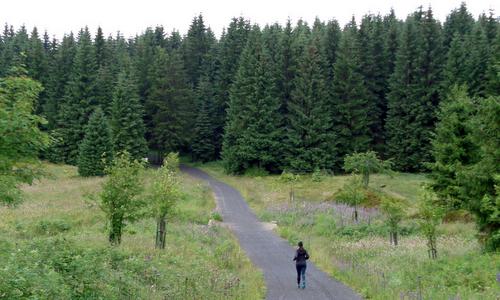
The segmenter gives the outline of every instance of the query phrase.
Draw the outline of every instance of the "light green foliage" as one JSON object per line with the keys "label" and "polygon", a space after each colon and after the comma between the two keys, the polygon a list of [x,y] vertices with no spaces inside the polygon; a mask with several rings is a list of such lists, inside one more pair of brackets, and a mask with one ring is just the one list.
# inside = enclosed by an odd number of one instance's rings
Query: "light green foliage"
{"label": "light green foliage", "polygon": [[424,190],[421,200],[418,205],[419,223],[422,234],[427,238],[427,242],[429,257],[434,259],[437,258],[437,250],[436,246],[437,236],[437,227],[441,224],[444,212],[442,208],[437,205],[438,201],[436,195],[430,191]]}
{"label": "light green foliage", "polygon": [[391,197],[383,197],[381,203],[380,208],[386,215],[386,221],[390,229],[391,233],[391,243],[397,246],[398,244],[398,235],[400,224],[405,216],[405,203],[400,199],[395,198]]}
{"label": "light green foliage", "polygon": [[356,206],[360,204],[365,200],[365,196],[362,179],[360,175],[353,174],[349,179],[343,186],[339,192],[335,195],[335,199],[340,202],[351,205]]}
{"label": "light green foliage", "polygon": [[294,190],[294,184],[300,179],[300,175],[289,172],[283,171],[279,178],[280,181],[286,183],[289,187],[290,190],[289,195],[289,200],[292,202],[294,202],[295,195]]}
{"label": "light green foliage", "polygon": [[120,244],[124,227],[129,223],[137,221],[142,214],[141,209],[144,203],[140,196],[143,190],[142,173],[144,166],[143,162],[137,160],[133,160],[127,152],[123,152],[116,157],[111,165],[106,168],[106,172],[109,176],[103,185],[103,189],[100,194],[101,202],[101,208],[105,213],[107,217],[109,225],[109,241],[113,244]]}
{"label": "light green foliage", "polygon": [[[250,262],[228,229],[216,226],[210,227],[205,226],[215,205],[211,190],[204,184],[187,176],[179,179],[183,195],[176,214],[169,223],[166,250],[158,251],[152,247],[155,226],[154,219],[149,218],[127,225],[121,247],[110,247],[102,231],[107,220],[96,205],[86,200],[84,195],[89,192],[98,193],[105,178],[99,177],[83,178],[78,175],[75,166],[44,164],[44,169],[51,174],[32,186],[23,187],[26,200],[15,208],[0,207],[0,298],[11,299],[148,299],[155,300],[170,299],[174,300],[195,299],[237,299],[246,300],[263,299],[265,291],[263,276]],[[145,181],[149,181],[155,171],[151,169],[143,173]]]}
{"label": "light green foliage", "polygon": [[487,249],[490,250],[498,249],[500,246],[500,229],[498,224],[500,224],[500,175],[496,174],[494,178],[495,182],[495,192],[496,196],[490,195],[485,195],[481,202],[481,209],[480,207],[481,214],[485,216],[485,223],[491,224],[491,227],[485,232],[487,236],[486,245]]}
{"label": "light green foliage", "polygon": [[42,89],[41,85],[37,82],[23,75],[16,77],[9,77],[0,79],[0,203],[7,204],[15,204],[21,200],[21,193],[18,186],[23,183],[30,184],[41,175],[38,163],[38,158],[39,152],[47,147],[49,143],[48,135],[39,129],[40,126],[46,123],[44,119],[33,114],[37,98]]}
{"label": "light green foliage", "polygon": [[157,220],[157,229],[156,246],[161,249],[165,248],[166,221],[166,217],[172,214],[176,203],[182,194],[179,188],[179,177],[178,173],[179,163],[178,153],[169,153],[164,160],[162,167],[155,171],[152,183],[148,190],[149,194],[148,196],[149,204],[152,205],[152,211],[153,215]]}
{"label": "light green foliage", "polygon": [[[296,206],[288,204],[287,194],[282,192],[288,190],[288,184],[281,181],[277,174],[264,177],[230,176],[224,173],[224,169],[220,161],[201,166],[204,170],[237,188],[262,220],[267,221],[276,220],[278,224],[277,232],[293,244],[300,240],[305,240],[315,254],[312,259],[317,266],[337,279],[349,285],[365,298],[383,300],[415,297],[420,289],[423,299],[446,299],[459,297],[463,299],[495,299],[500,291],[496,278],[496,274],[500,267],[500,255],[496,253],[487,253],[483,252],[476,238],[478,233],[475,224],[462,221],[441,223],[437,226],[439,249],[439,259],[429,260],[426,238],[419,229],[418,206],[421,200],[421,187],[430,181],[422,174],[411,174],[397,173],[392,176],[377,173],[371,176],[370,190],[382,195],[390,196],[407,203],[407,215],[399,224],[399,244],[396,248],[386,242],[390,229],[383,215],[377,214],[377,208],[359,208],[363,213],[358,223],[352,222],[350,210],[346,213],[343,206],[331,202],[345,183],[349,181],[350,176],[325,176],[322,182],[314,182],[310,176],[302,176],[295,184],[294,189],[296,194],[305,204]],[[337,213],[325,211],[325,207],[332,207]],[[343,218],[338,217],[342,212]]]}
{"label": "light green foliage", "polygon": [[390,173],[392,165],[391,161],[383,161],[379,159],[374,151],[369,151],[362,153],[358,153],[356,152],[350,155],[347,155],[344,159],[344,167],[343,167],[346,172],[351,172],[362,175],[363,183],[364,188],[367,188],[369,184],[369,178],[370,174],[377,173]]}

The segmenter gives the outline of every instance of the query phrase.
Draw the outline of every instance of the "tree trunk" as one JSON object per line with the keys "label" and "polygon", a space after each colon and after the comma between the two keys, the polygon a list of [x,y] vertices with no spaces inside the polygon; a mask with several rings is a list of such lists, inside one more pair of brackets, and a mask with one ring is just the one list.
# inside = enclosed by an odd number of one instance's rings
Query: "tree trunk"
{"label": "tree trunk", "polygon": [[156,240],[155,247],[158,249],[163,249],[165,248],[166,230],[166,223],[165,216],[162,216],[158,218],[157,223]]}
{"label": "tree trunk", "polygon": [[109,242],[113,245],[118,245],[121,243],[122,227],[123,226],[121,218],[117,217],[113,217],[111,221],[109,236]]}
{"label": "tree trunk", "polygon": [[395,232],[394,230],[393,235],[394,246],[397,246],[398,244],[398,234],[396,230]]}
{"label": "tree trunk", "polygon": [[353,218],[356,223],[358,223],[358,216],[357,205],[354,206]]}

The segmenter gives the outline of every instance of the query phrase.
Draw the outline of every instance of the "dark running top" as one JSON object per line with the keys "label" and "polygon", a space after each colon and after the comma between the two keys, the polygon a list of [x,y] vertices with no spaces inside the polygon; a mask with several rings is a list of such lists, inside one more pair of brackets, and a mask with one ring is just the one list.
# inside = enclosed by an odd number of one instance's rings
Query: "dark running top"
{"label": "dark running top", "polygon": [[309,259],[309,255],[305,249],[303,248],[298,248],[296,251],[296,252],[295,256],[293,260],[296,261],[296,265],[305,265],[307,260]]}

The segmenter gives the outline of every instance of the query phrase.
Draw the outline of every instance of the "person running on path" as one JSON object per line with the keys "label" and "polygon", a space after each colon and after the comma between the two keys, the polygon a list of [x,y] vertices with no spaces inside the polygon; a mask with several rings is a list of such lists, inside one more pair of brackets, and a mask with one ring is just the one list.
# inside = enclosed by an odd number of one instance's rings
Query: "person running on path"
{"label": "person running on path", "polygon": [[[295,255],[293,259],[296,263],[297,277],[297,284],[298,288],[306,289],[305,288],[306,284],[305,275],[307,265],[306,261],[309,259],[309,255],[302,245],[304,244],[300,241],[298,244],[298,248]],[[301,282],[302,280],[302,284],[301,286]]]}

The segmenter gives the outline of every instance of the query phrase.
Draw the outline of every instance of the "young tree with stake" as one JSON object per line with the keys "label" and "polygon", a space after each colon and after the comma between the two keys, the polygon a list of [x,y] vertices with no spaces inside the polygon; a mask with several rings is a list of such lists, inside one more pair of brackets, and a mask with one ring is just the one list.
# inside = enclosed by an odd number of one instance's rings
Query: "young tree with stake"
{"label": "young tree with stake", "polygon": [[108,176],[100,195],[101,201],[100,207],[106,214],[109,224],[109,240],[112,245],[117,245],[121,243],[121,238],[124,228],[127,224],[138,220],[142,215],[141,207],[143,207],[144,202],[140,197],[143,190],[142,173],[144,166],[143,161],[133,160],[128,152],[122,152],[116,156],[111,165],[105,169]]}
{"label": "young tree with stake", "polygon": [[179,165],[178,153],[170,153],[165,159],[162,167],[157,170],[154,175],[154,179],[150,191],[149,200],[153,208],[152,210],[153,214],[157,221],[156,240],[155,247],[159,249],[165,249],[166,229],[166,219],[168,215],[172,214],[176,203],[180,195],[178,171]]}

